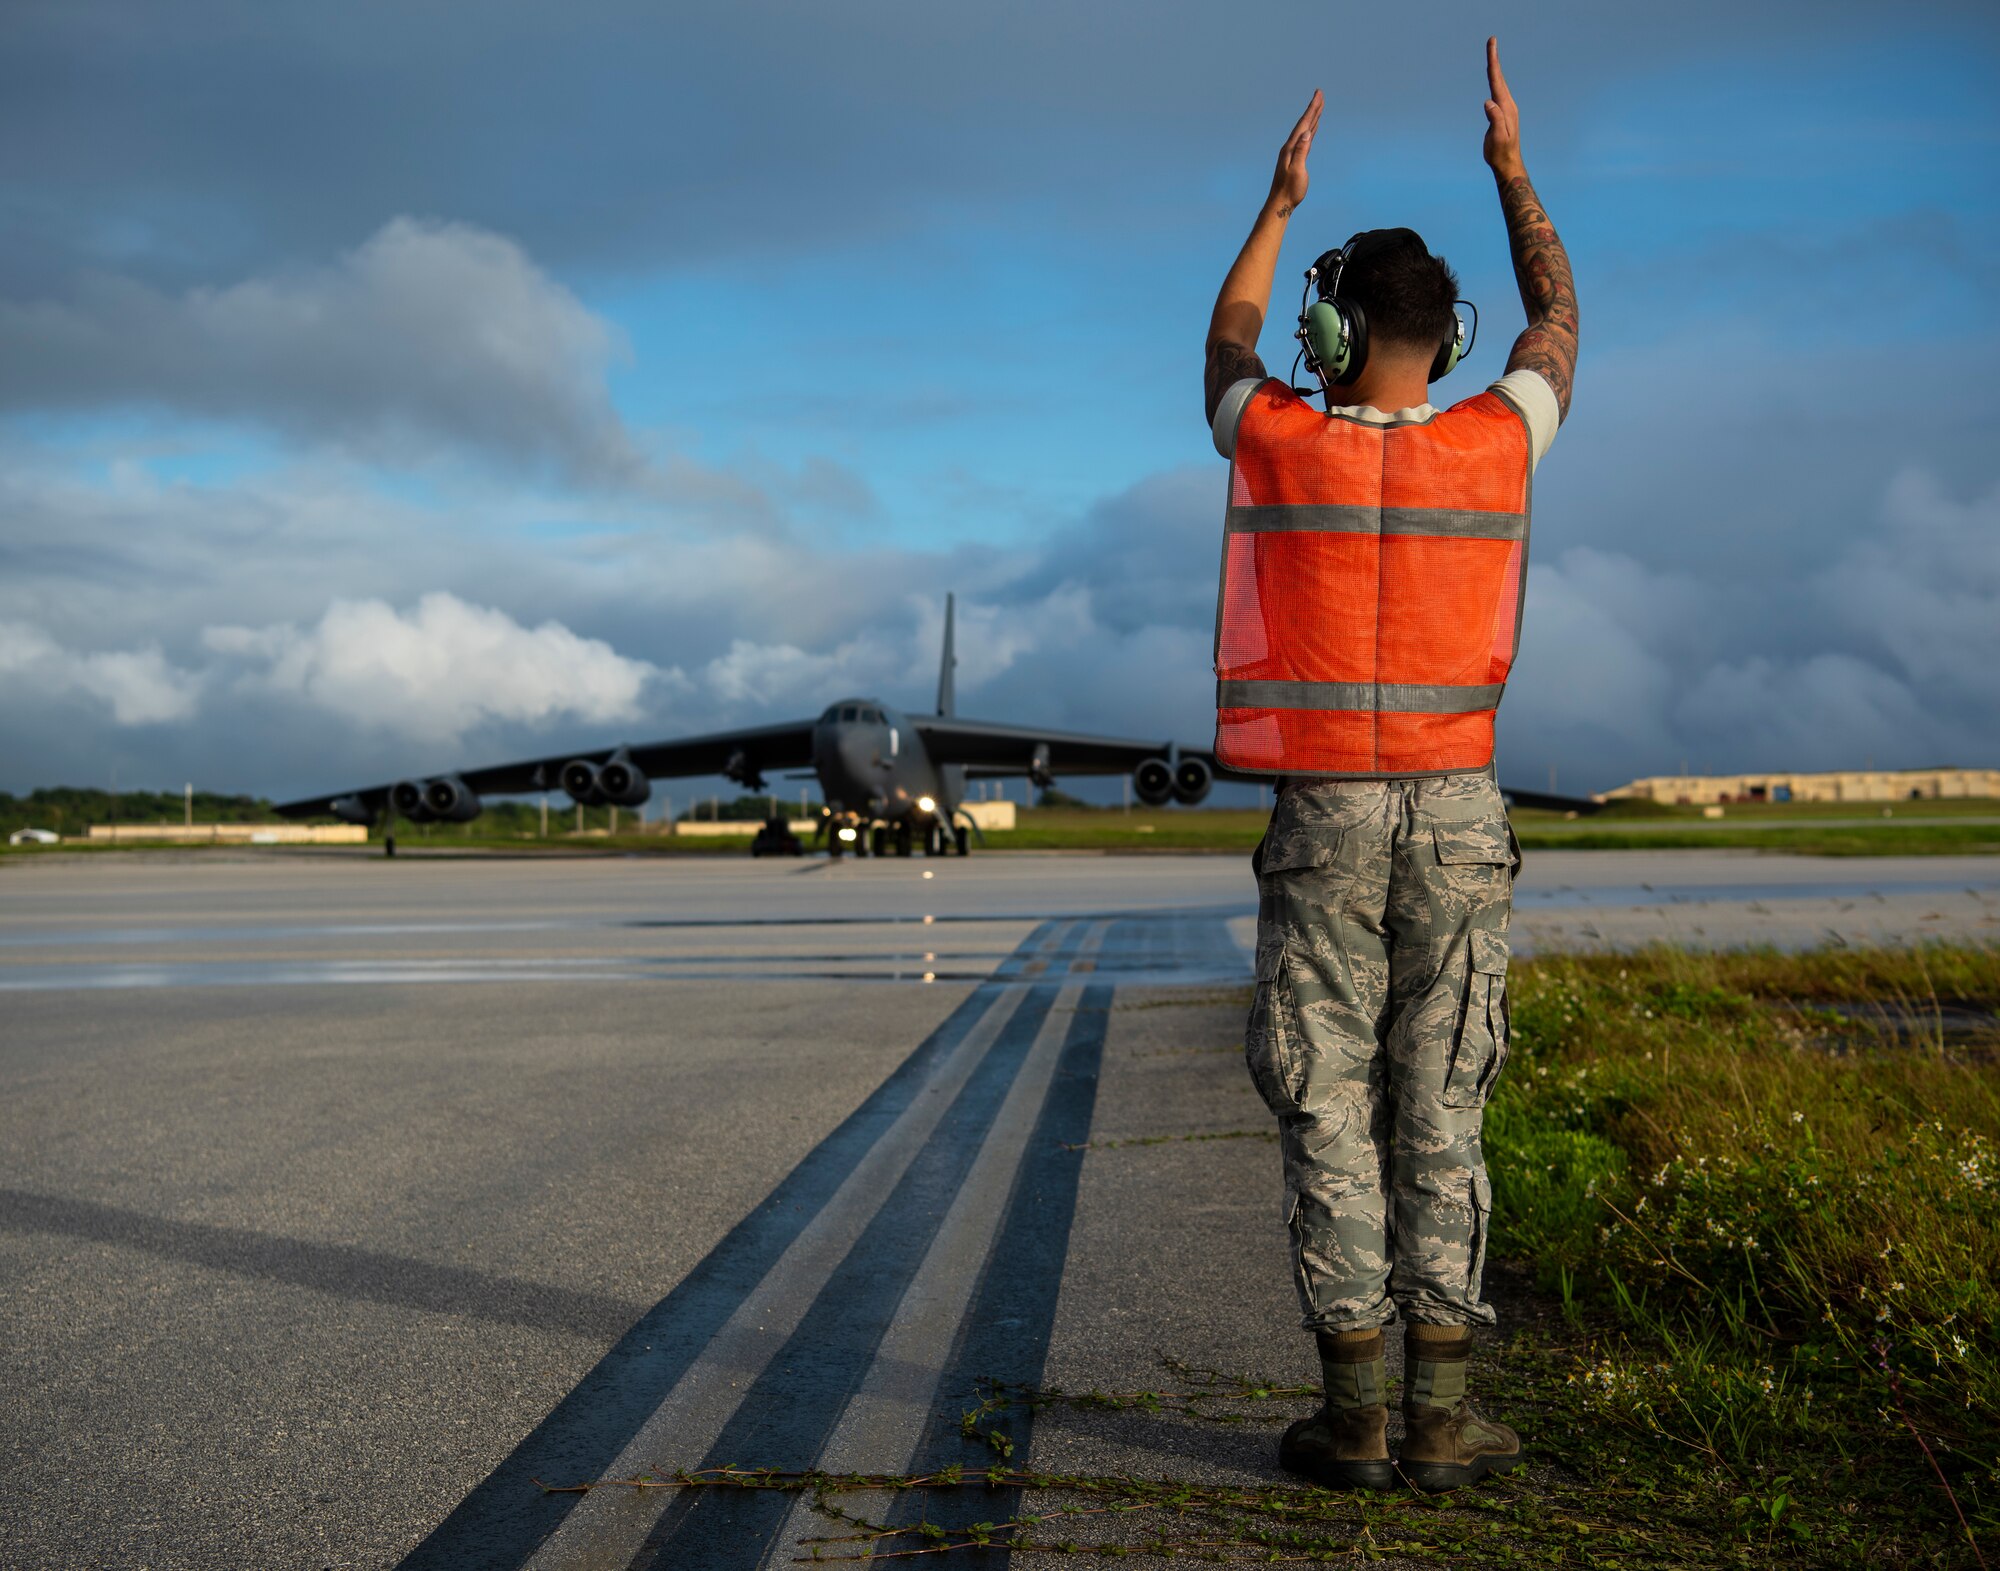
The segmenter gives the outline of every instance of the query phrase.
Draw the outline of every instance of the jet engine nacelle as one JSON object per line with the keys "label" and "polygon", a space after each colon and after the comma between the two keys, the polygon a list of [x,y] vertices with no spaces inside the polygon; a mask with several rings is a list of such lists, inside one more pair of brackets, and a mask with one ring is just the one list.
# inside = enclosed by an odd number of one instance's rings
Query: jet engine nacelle
{"label": "jet engine nacelle", "polygon": [[431,779],[424,787],[424,804],[437,820],[458,823],[470,822],[482,812],[482,804],[478,796],[455,775]]}
{"label": "jet engine nacelle", "polygon": [[1199,804],[1208,796],[1213,783],[1213,772],[1205,760],[1195,757],[1184,757],[1179,760],[1173,775],[1173,797],[1181,804],[1191,806]]}
{"label": "jet engine nacelle", "polygon": [[1029,779],[1038,789],[1047,790],[1054,786],[1055,778],[1051,763],[1050,749],[1046,743],[1038,743],[1033,751],[1027,773]]}
{"label": "jet engine nacelle", "polygon": [[377,816],[359,795],[350,795],[334,799],[328,806],[334,816],[349,824],[372,826]]}
{"label": "jet engine nacelle", "polygon": [[766,791],[767,782],[762,772],[743,749],[736,749],[726,761],[723,771],[724,777],[752,792]]}
{"label": "jet engine nacelle", "polygon": [[621,753],[601,766],[596,771],[597,790],[602,801],[617,806],[638,807],[650,798],[649,778]]}
{"label": "jet engine nacelle", "polygon": [[397,783],[391,790],[390,799],[395,813],[409,822],[421,823],[432,822],[435,816],[428,803],[425,784],[418,781],[405,780]]}
{"label": "jet engine nacelle", "polygon": [[599,766],[589,761],[580,759],[571,761],[562,768],[559,776],[561,787],[578,806],[588,807],[602,805],[606,801],[601,791]]}
{"label": "jet engine nacelle", "polygon": [[1132,778],[1135,795],[1147,806],[1157,807],[1166,805],[1174,796],[1175,776],[1172,766],[1164,758],[1150,758],[1143,761],[1135,768]]}

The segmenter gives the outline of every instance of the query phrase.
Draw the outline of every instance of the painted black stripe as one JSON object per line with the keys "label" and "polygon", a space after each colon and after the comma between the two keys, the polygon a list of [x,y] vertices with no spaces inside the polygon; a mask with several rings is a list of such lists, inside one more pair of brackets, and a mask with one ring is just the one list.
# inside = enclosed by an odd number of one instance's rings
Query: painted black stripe
{"label": "painted black stripe", "polygon": [[[1108,980],[1085,989],[1071,1023],[1051,1090],[1008,1204],[1003,1226],[957,1338],[927,1431],[911,1465],[922,1471],[958,1464],[970,1470],[991,1465],[998,1455],[984,1440],[964,1437],[958,1416],[978,1403],[985,1379],[1035,1387],[1043,1383],[1074,1218],[1084,1154],[1078,1149],[1089,1137],[1115,985]],[[1197,965],[1218,966],[1229,956],[1240,974],[1242,964],[1222,919],[1181,914],[1122,923],[1109,933],[1100,954],[1161,960],[1163,950]],[[906,1524],[925,1519],[948,1528],[1004,1520],[1021,1509],[1021,1490],[1004,1489],[903,1499],[890,1520]],[[1015,1466],[1032,1460],[1033,1412],[1020,1409],[996,1416],[992,1424],[1013,1439]],[[975,1551],[968,1564],[990,1569],[1007,1563],[1005,1551]]]}
{"label": "painted black stripe", "polygon": [[1043,922],[996,973],[998,981],[977,988],[838,1128],[825,1139],[661,1301],[632,1327],[576,1387],[458,1507],[401,1562],[402,1571],[445,1571],[454,1568],[506,1571],[521,1566],[585,1495],[545,1495],[531,1480],[570,1481],[599,1477],[691,1366],[747,1294],[753,1290],[891,1124],[906,1110],[940,1060],[951,1052],[1003,994],[1003,984],[1035,956],[1055,924]]}
{"label": "painted black stripe", "polygon": [[[808,1310],[795,1333],[752,1386],[701,1465],[805,1468],[816,1462],[840,1417],[872,1367],[881,1341],[1028,1054],[1090,924],[1076,923],[1049,964],[1049,981],[1022,1001],[879,1211]],[[791,1509],[794,1497],[782,1492],[686,1491],[673,1498],[631,1564],[634,1571],[754,1569]]]}

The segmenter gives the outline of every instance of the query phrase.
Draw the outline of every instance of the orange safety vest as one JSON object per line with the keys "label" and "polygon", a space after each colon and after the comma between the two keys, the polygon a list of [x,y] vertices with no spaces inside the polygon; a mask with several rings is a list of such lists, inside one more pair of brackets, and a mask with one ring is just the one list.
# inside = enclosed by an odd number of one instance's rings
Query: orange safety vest
{"label": "orange safety vest", "polygon": [[1216,760],[1233,770],[1252,774],[1375,777],[1471,772],[1489,767],[1493,752],[1493,720],[1518,643],[1530,506],[1531,452],[1525,420],[1502,396],[1484,391],[1422,422],[1384,425],[1318,412],[1276,379],[1263,382],[1245,405],[1236,435],[1221,573],[1214,661],[1217,683]]}

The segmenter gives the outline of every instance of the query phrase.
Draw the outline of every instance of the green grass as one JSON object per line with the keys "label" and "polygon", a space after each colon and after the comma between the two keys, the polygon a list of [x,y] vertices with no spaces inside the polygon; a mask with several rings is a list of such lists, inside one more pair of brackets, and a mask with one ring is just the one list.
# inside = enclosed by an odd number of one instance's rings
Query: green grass
{"label": "green grass", "polygon": [[[1735,802],[1724,804],[1722,823],[1838,819],[1990,817],[2000,815],[2000,799],[1968,797],[1964,798],[1921,798],[1891,801],[1815,802]],[[1700,805],[1652,802],[1640,799],[1618,799],[1605,804],[1592,822],[1643,820],[1711,822]],[[1522,809],[1515,817],[1569,822],[1563,813],[1539,809]]]}
{"label": "green grass", "polygon": [[2000,825],[1951,823],[1948,819],[1923,822],[1901,819],[1863,826],[1818,828],[1804,822],[1794,828],[1727,824],[1710,828],[1663,828],[1650,821],[1616,821],[1594,819],[1578,821],[1588,828],[1517,825],[1517,833],[1524,850],[1588,850],[1743,849],[1819,856],[1895,856],[1992,854],[2000,851]]}
{"label": "green grass", "polygon": [[[1599,815],[1571,820],[1548,811],[1516,810],[1512,821],[1526,850],[1733,848],[1797,854],[1856,856],[2000,853],[2000,824],[1967,821],[2000,817],[2000,802],[1971,800],[1895,803],[1892,819],[1867,804],[1732,804],[1724,821],[1702,820],[1697,809],[1621,802]],[[987,831],[982,848],[989,851],[1206,852],[1249,855],[1269,818],[1267,809],[1104,809],[1053,807],[1021,809],[1015,831]],[[743,838],[680,837],[632,831],[630,815],[621,815],[621,834],[569,835],[574,813],[552,814],[552,836],[540,837],[533,814],[519,803],[505,803],[471,825],[398,825],[399,848],[522,854],[742,855],[748,842]],[[14,855],[38,855],[78,847],[18,848]],[[593,829],[608,826],[606,809],[587,814]]]}
{"label": "green grass", "polygon": [[1532,1263],[1539,1286],[1565,1304],[1576,1344],[1548,1439],[1583,1476],[1601,1475],[1610,1443],[1659,1511],[1693,1524],[1707,1515],[1719,1545],[1764,1543],[1774,1565],[1973,1564],[1956,1513],[1988,1544],[2000,1534],[2000,1292],[1993,1263],[2000,1258],[2000,950],[1939,947],[1902,951],[1705,955],[1662,949],[1618,957],[1554,957],[1519,963],[1512,978],[1515,1054],[1486,1122],[1498,1255]]}
{"label": "green grass", "polygon": [[986,831],[985,845],[992,850],[1041,850],[1206,851],[1237,852],[1247,857],[1257,844],[1269,819],[1269,809],[1142,809],[1035,808],[1019,810],[1015,831]]}

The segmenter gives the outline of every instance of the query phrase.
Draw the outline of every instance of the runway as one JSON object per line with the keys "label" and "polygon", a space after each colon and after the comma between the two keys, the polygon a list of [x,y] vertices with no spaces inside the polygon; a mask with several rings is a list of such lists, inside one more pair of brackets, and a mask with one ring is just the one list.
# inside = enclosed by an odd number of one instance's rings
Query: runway
{"label": "runway", "polygon": [[[743,1566],[785,1564],[823,1523],[783,1496],[536,1488],[724,1463],[891,1470],[992,1455],[957,1428],[977,1379],[1081,1378],[1177,1337],[1220,1358],[1291,1318],[1261,1146],[1083,1152],[1093,1136],[1239,1126],[1261,1115],[1245,1077],[1209,1050],[1239,1018],[1253,888],[1240,858],[1024,857],[907,862],[445,861],[169,854],[5,865],[0,886],[0,1382],[13,1395],[0,1422],[0,1564],[48,1566]],[[1816,941],[1832,918],[1851,940],[1994,934],[2000,869],[1993,860],[1828,861],[1705,853],[1541,853],[1519,890],[1523,942]],[[1166,1226],[1193,1201],[1229,1223],[1216,1233]],[[1031,1423],[1014,1422],[1019,1455],[1038,1454]]]}

